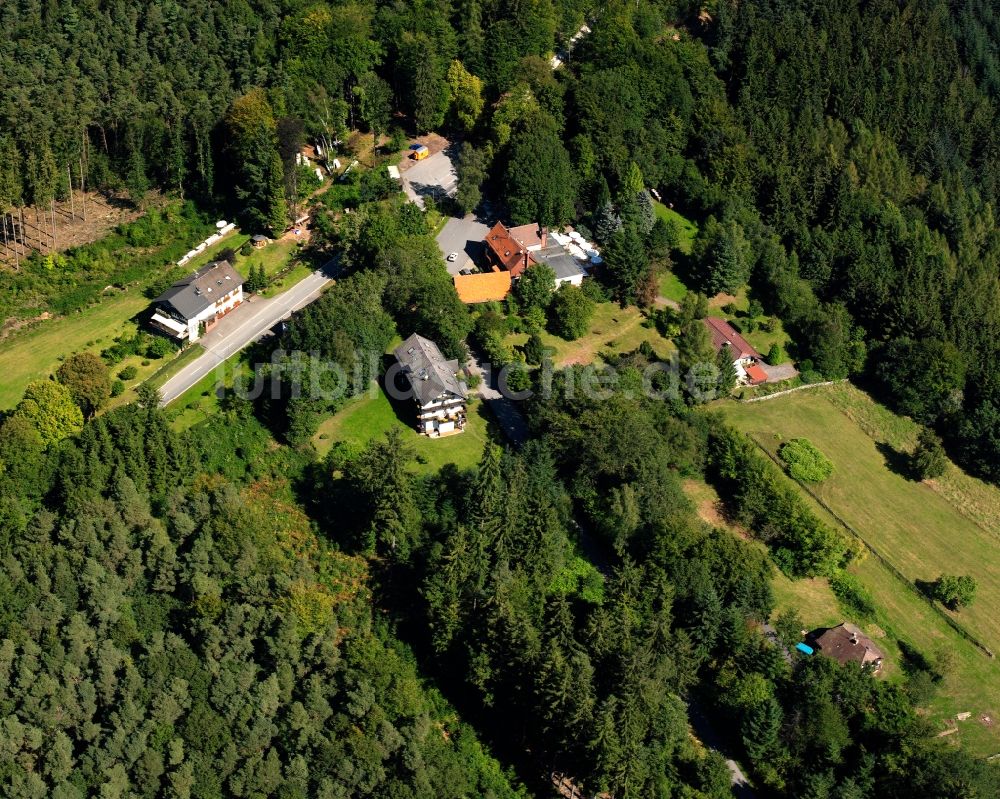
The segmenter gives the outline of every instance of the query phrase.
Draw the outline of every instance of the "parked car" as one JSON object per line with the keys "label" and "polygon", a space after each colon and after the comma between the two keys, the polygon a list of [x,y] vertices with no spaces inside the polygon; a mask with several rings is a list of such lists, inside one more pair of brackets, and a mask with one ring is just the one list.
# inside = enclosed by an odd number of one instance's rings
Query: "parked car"
{"label": "parked car", "polygon": [[452,262],[456,261],[458,257],[458,253],[456,252],[451,252],[447,257],[447,262]]}

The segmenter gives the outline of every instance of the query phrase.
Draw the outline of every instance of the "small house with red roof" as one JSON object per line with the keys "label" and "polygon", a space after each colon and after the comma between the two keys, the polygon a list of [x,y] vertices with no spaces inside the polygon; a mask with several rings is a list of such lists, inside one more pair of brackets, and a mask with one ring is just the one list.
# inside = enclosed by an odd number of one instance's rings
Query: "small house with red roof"
{"label": "small house with red roof", "polygon": [[738,381],[752,385],[756,385],[766,382],[767,375],[762,365],[762,357],[726,320],[715,317],[707,317],[702,320],[709,331],[714,349],[718,352],[724,347],[728,348],[731,357],[736,371]]}

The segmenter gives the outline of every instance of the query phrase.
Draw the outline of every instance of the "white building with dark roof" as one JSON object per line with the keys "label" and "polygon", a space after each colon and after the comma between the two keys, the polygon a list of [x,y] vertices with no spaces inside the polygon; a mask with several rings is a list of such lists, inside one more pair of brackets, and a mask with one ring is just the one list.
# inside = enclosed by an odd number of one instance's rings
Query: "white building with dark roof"
{"label": "white building with dark roof", "polygon": [[212,262],[191,275],[175,283],[154,301],[155,307],[150,322],[154,328],[179,341],[195,341],[200,337],[202,324],[207,333],[219,319],[243,303],[243,278],[228,261]]}
{"label": "white building with dark roof", "polygon": [[465,429],[468,386],[457,376],[459,365],[457,360],[447,360],[434,342],[414,333],[394,350],[394,355],[411,388],[413,400],[417,406],[417,432],[434,437],[460,432]]}

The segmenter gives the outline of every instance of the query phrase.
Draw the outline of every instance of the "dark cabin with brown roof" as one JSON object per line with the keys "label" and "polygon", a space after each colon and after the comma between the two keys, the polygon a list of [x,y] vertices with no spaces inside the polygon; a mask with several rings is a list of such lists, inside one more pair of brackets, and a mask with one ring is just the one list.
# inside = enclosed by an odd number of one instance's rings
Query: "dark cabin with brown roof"
{"label": "dark cabin with brown roof", "polygon": [[817,651],[835,660],[842,665],[851,662],[857,663],[863,668],[869,665],[876,674],[881,670],[884,654],[857,626],[845,621],[835,627],[815,631],[810,637]]}

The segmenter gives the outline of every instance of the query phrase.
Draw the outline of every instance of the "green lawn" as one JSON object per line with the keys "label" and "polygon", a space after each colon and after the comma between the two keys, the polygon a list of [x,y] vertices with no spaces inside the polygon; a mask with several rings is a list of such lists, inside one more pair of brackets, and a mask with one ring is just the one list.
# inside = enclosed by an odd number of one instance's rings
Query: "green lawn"
{"label": "green lawn", "polygon": [[171,360],[160,364],[158,369],[147,378],[151,385],[158,387],[162,386],[168,379],[178,372],[185,366],[206,352],[200,344],[196,343],[187,347]]}
{"label": "green lawn", "polygon": [[287,271],[283,272],[280,277],[272,281],[266,290],[262,291],[261,295],[267,297],[272,297],[284,292],[311,274],[313,270],[309,264],[299,262],[290,267]]}
{"label": "green lawn", "polygon": [[660,202],[654,200],[654,208],[657,216],[666,222],[675,224],[680,234],[678,245],[678,249],[685,254],[690,254],[694,240],[698,232],[698,228],[696,224],[679,213]]}
{"label": "green lawn", "polygon": [[404,440],[417,452],[417,472],[432,474],[448,463],[464,469],[476,467],[481,457],[488,438],[489,411],[478,399],[469,403],[466,429],[460,434],[433,439],[418,434],[413,427],[414,418],[410,407],[406,403],[392,404],[382,389],[373,384],[372,390],[363,396],[352,399],[345,407],[322,423],[313,438],[313,445],[320,456],[324,456],[335,442],[343,442],[359,450],[372,440],[382,436],[395,425],[404,430]]}
{"label": "green lawn", "polygon": [[33,328],[10,336],[0,343],[0,372],[3,376],[0,386],[0,409],[9,409],[19,401],[26,385],[33,380],[44,379],[58,368],[61,359],[76,352],[88,351],[99,352],[110,345],[115,337],[125,332],[134,332],[135,324],[127,321],[150,303],[137,288],[117,293],[98,304],[73,314],[37,323]]}
{"label": "green lawn", "polygon": [[[736,295],[718,295],[709,301],[710,315],[723,318],[732,323],[740,330],[746,326],[749,303],[747,288],[743,287]],[[766,356],[772,344],[778,344],[786,354],[790,340],[779,317],[766,316],[761,318],[770,321],[772,329],[767,331],[759,327],[755,331],[741,333],[757,351]],[[722,310],[731,307],[731,310]]]}
{"label": "green lawn", "polygon": [[[818,497],[884,555],[910,580],[933,580],[943,572],[973,575],[980,584],[976,604],[952,616],[995,651],[1000,651],[1000,619],[994,611],[1000,601],[1000,575],[994,566],[999,535],[974,523],[961,503],[928,485],[909,481],[887,467],[887,452],[830,398],[858,392],[837,387],[813,389],[757,404],[718,403],[729,419],[773,453],[784,439],[806,436],[835,464],[834,475],[812,489]],[[899,652],[894,639],[908,640],[929,658],[951,661],[941,690],[929,709],[936,721],[963,711],[995,713],[1000,706],[1000,667],[955,633],[918,596],[871,555],[850,568],[872,592],[889,636],[883,642],[898,665]],[[806,600],[803,616],[809,624],[828,624],[837,600],[824,593],[820,582],[802,589],[796,584],[780,588],[782,577],[775,585],[780,600],[794,605],[799,597]],[[1000,735],[976,723],[961,725],[963,741],[978,752],[990,754],[1000,750]],[[804,495],[823,517],[836,524],[808,495]],[[885,417],[885,410],[868,413],[871,418]],[[999,491],[994,498],[1000,508]],[[886,425],[898,431],[899,424]]]}
{"label": "green lawn", "polygon": [[[616,303],[607,302],[597,304],[588,333],[573,341],[567,341],[543,330],[541,337],[545,346],[553,350],[553,362],[557,368],[600,361],[599,353],[603,351],[622,353],[635,351],[643,341],[648,341],[661,359],[667,359],[674,348],[673,343],[663,337],[638,309],[632,306],[622,308]],[[516,346],[523,345],[529,337],[526,333],[508,335],[507,342]]]}
{"label": "green lawn", "polygon": [[[13,334],[0,343],[0,373],[5,377],[0,383],[0,409],[12,408],[19,400],[27,383],[45,378],[57,369],[62,359],[74,353],[88,351],[98,354],[113,343],[114,338],[124,333],[133,334],[137,325],[130,319],[149,306],[150,302],[143,294],[145,286],[130,286],[124,291],[110,292],[101,302],[69,315],[40,322],[22,332]],[[226,247],[237,247],[246,237],[236,234],[227,237],[192,260],[184,269],[196,269],[208,262]],[[133,387],[157,371],[164,362],[153,360],[143,367],[144,358],[136,356],[112,367],[114,376],[127,365],[135,365],[140,372],[129,386]],[[183,271],[171,266],[179,276]]]}
{"label": "green lawn", "polygon": [[172,413],[171,425],[176,430],[185,430],[207,419],[219,411],[219,400],[216,393],[216,385],[217,377],[214,370],[168,405],[168,410]]}
{"label": "green lawn", "polygon": [[238,252],[242,245],[249,241],[250,236],[237,230],[230,233],[220,241],[209,247],[188,262],[184,267],[186,271],[194,271],[216,259],[219,253],[230,248]]}
{"label": "green lawn", "polygon": [[668,270],[661,273],[658,279],[658,284],[659,294],[669,300],[680,303],[688,292],[687,288],[673,272]]}
{"label": "green lawn", "polygon": [[253,250],[249,256],[238,256],[236,266],[245,277],[251,267],[263,266],[265,274],[270,277],[285,269],[299,248],[297,240],[289,238],[285,240],[269,242],[265,248]]}
{"label": "green lawn", "polygon": [[[877,442],[887,444],[899,452],[910,453],[914,447],[921,427],[907,417],[899,416],[872,400],[870,396],[849,383],[841,383],[823,390],[828,399]],[[961,469],[950,466],[941,477],[925,482],[925,486],[938,493],[968,518],[1000,540],[1000,488],[965,473]]]}

